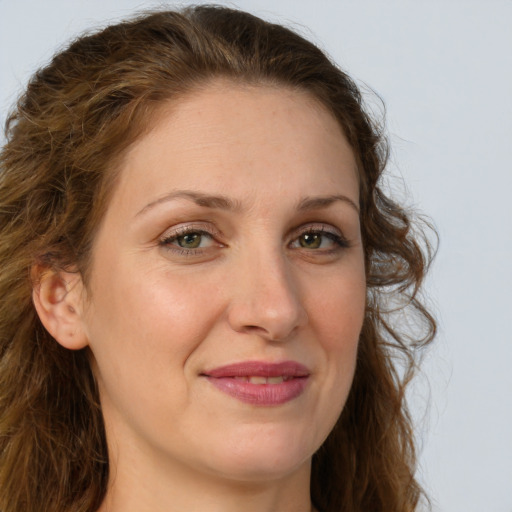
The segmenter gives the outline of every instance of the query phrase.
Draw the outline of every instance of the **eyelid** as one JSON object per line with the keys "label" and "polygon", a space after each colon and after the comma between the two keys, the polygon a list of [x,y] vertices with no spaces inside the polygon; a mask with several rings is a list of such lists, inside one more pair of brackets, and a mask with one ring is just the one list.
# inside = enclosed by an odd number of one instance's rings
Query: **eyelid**
{"label": "eyelid", "polygon": [[[167,229],[158,239],[158,244],[165,249],[179,256],[199,256],[209,253],[216,248],[227,247],[222,241],[223,235],[214,225],[208,222],[196,221],[197,222],[182,223]],[[349,241],[345,236],[341,229],[329,223],[316,222],[312,222],[300,226],[292,230],[288,239],[287,246],[293,249],[303,249],[320,254],[325,254],[334,253],[349,247],[351,245]],[[308,233],[321,235],[331,240],[333,247],[327,248],[308,249],[303,247],[294,247],[300,237]],[[182,247],[174,243],[177,238],[192,233],[196,233],[211,239],[211,245],[204,247],[190,248]]]}
{"label": "eyelid", "polygon": [[290,241],[288,245],[291,245],[297,241],[299,237],[309,233],[314,234],[319,234],[331,239],[335,247],[330,249],[305,249],[320,253],[326,253],[333,252],[350,247],[351,244],[344,234],[342,230],[328,223],[320,223],[311,223],[301,226],[293,231]]}
{"label": "eyelid", "polygon": [[185,223],[179,224],[168,229],[159,237],[159,241],[164,241],[190,233],[195,232],[211,236],[213,238],[218,238],[222,236],[222,233],[212,225],[210,223],[202,222],[191,222],[189,223]]}
{"label": "eyelid", "polygon": [[321,223],[315,222],[303,225],[293,230],[292,237],[295,238],[303,234],[311,232],[316,233],[326,234],[330,234],[343,239],[346,239],[342,230],[330,224],[326,223]]}
{"label": "eyelid", "polygon": [[[164,250],[176,257],[199,257],[214,254],[214,250],[225,246],[219,239],[222,235],[220,231],[215,228],[212,224],[203,222],[192,222],[190,223],[185,223],[174,226],[165,231],[158,239],[158,245]],[[194,233],[211,239],[211,245],[205,247],[189,248],[180,246],[174,243],[179,237]]]}

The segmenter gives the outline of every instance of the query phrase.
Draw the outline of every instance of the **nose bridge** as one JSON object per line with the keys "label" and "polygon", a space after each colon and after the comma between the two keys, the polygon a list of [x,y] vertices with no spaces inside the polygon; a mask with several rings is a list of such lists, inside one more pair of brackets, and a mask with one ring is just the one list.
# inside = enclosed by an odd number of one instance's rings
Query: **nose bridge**
{"label": "nose bridge", "polygon": [[307,315],[302,304],[299,287],[282,248],[276,246],[272,247],[267,244],[260,244],[258,248],[254,248],[240,251],[238,269],[234,285],[234,292],[230,306],[229,319],[232,327],[237,331],[256,333],[271,340],[284,340],[298,327],[306,323]]}

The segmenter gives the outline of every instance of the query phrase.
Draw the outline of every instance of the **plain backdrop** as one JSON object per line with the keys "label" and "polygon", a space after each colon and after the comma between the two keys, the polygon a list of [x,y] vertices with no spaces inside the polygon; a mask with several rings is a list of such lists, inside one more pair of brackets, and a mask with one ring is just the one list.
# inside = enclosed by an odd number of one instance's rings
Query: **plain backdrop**
{"label": "plain backdrop", "polygon": [[[239,0],[232,4],[271,20],[291,25],[319,44],[364,87],[369,86],[380,94],[387,106],[387,123],[392,145],[391,170],[399,187],[402,176],[408,190],[401,195],[432,217],[440,234],[440,249],[427,288],[440,320],[440,335],[426,358],[423,373],[410,394],[421,446],[419,478],[431,494],[434,512],[512,512],[512,341],[510,331],[512,312],[512,199],[512,1],[498,0],[322,0]],[[166,4],[125,0],[0,0],[0,121],[3,125],[7,111],[32,73],[71,38],[82,31],[128,15],[137,10]]]}

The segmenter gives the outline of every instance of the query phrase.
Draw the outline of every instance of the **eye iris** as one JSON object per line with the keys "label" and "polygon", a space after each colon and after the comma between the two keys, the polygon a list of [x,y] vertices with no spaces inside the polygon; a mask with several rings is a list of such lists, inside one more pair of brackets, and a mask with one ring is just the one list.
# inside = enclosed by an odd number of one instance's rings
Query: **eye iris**
{"label": "eye iris", "polygon": [[303,234],[300,239],[300,244],[302,247],[311,249],[311,248],[315,249],[320,247],[322,240],[322,235],[310,233],[306,234]]}
{"label": "eye iris", "polygon": [[201,240],[201,234],[197,233],[188,233],[177,238],[178,245],[183,248],[192,249],[199,247]]}

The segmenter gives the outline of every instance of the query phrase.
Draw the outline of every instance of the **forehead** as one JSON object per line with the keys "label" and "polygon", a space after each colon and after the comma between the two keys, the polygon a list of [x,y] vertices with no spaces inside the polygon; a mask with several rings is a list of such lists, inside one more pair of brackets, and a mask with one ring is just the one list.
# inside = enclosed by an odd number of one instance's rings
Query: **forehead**
{"label": "forehead", "polygon": [[150,130],[130,147],[123,160],[119,185],[121,189],[131,188],[139,196],[156,196],[164,193],[175,186],[196,188],[199,184],[204,192],[247,191],[247,183],[281,184],[283,190],[294,184],[306,186],[315,182],[319,193],[327,193],[334,187],[341,186],[352,193],[354,201],[358,200],[357,168],[353,153],[337,120],[323,105],[307,92],[279,86],[239,84],[222,80],[218,80],[180,98],[162,105],[156,113]]}
{"label": "forehead", "polygon": [[280,123],[282,128],[288,128],[287,133],[296,138],[302,135],[310,138],[313,132],[326,143],[346,141],[342,128],[332,113],[316,98],[310,93],[302,89],[285,86],[279,84],[234,82],[227,79],[216,79],[182,96],[178,100],[165,103],[156,111],[153,121],[153,129],[157,130],[164,125],[193,125],[213,140],[223,140],[229,130],[243,137],[247,129],[253,130],[253,135],[266,133],[270,135],[264,140],[269,143],[274,134],[268,130],[268,124],[276,121]]}

